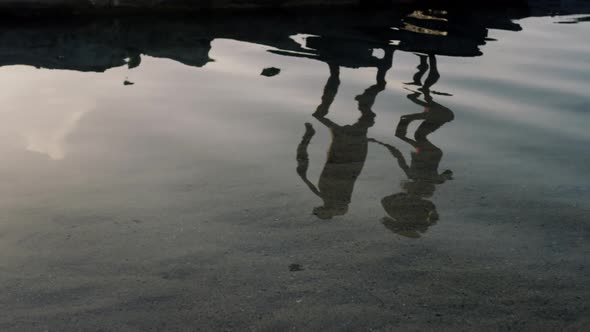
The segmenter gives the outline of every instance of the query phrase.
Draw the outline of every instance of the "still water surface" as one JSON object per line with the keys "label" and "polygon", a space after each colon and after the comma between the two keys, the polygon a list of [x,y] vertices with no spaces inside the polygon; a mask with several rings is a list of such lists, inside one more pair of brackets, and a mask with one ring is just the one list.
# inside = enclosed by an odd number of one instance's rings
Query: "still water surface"
{"label": "still water surface", "polygon": [[589,84],[590,80],[590,25],[585,14],[527,17],[494,12],[468,16],[441,11],[407,11],[384,24],[376,18],[353,24],[356,18],[336,15],[278,22],[262,19],[203,24],[102,21],[74,26],[12,27],[0,33],[0,134],[0,210],[0,329],[5,330],[373,330],[442,328],[451,329],[583,329],[589,322],[588,224],[590,220]]}

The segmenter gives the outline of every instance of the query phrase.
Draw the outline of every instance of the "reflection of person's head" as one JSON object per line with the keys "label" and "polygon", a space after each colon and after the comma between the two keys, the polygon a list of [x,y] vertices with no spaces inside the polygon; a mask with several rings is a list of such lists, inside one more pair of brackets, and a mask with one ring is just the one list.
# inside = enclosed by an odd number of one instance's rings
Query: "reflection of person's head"
{"label": "reflection of person's head", "polygon": [[325,201],[323,206],[319,206],[313,209],[313,214],[322,220],[326,220],[331,219],[336,216],[341,216],[347,213],[348,209],[348,205],[336,202]]}
{"label": "reflection of person's head", "polygon": [[400,193],[386,197],[382,201],[382,205],[389,216],[383,219],[383,223],[388,229],[397,234],[412,238],[416,238],[420,237],[420,233],[424,233],[431,226],[435,224],[438,219],[438,214],[436,210],[436,206],[430,201],[420,198],[422,197],[404,193]]}

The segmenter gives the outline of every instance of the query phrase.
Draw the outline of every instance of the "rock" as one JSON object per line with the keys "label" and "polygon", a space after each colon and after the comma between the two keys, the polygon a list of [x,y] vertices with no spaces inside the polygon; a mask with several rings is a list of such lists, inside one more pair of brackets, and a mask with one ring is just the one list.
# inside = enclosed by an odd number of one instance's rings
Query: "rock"
{"label": "rock", "polygon": [[277,75],[280,73],[280,69],[275,67],[270,67],[263,69],[263,70],[260,75],[268,77],[272,77]]}

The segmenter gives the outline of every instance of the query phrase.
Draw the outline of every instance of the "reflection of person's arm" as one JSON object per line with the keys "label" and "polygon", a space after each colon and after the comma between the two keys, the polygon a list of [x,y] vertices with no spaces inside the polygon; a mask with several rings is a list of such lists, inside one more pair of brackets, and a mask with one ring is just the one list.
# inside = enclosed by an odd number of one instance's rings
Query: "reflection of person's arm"
{"label": "reflection of person's arm", "polygon": [[407,175],[409,171],[409,167],[403,155],[398,149],[391,145],[386,143],[384,143],[374,139],[369,139],[369,141],[374,142],[383,146],[386,147],[398,162],[399,167],[404,171]]}
{"label": "reflection of person's arm", "polygon": [[321,196],[319,192],[315,186],[308,180],[307,176],[307,172],[309,164],[309,158],[307,148],[315,132],[311,124],[305,123],[306,131],[297,149],[297,172],[303,181],[315,195]]}
{"label": "reflection of person's arm", "polygon": [[319,122],[323,124],[327,127],[331,129],[338,129],[339,127],[339,125],[338,125],[331,120],[325,117],[320,116],[316,116],[314,113],[314,116]]}

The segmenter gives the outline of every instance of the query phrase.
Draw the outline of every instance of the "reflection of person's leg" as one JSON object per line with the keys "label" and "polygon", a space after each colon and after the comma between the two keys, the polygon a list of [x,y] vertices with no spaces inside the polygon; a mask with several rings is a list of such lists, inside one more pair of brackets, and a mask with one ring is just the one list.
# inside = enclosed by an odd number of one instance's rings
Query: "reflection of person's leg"
{"label": "reflection of person's leg", "polygon": [[385,49],[385,53],[382,61],[378,67],[377,70],[377,84],[384,89],[386,84],[386,75],[388,71],[392,66],[393,56],[394,51],[393,48],[389,47]]}
{"label": "reflection of person's leg", "polygon": [[311,140],[315,133],[315,131],[310,123],[305,123],[306,130],[299,145],[297,149],[297,160],[298,164],[297,169],[298,174],[305,174],[308,168],[309,158],[307,150],[309,144]]}
{"label": "reflection of person's leg", "polygon": [[357,96],[356,99],[358,102],[358,108],[361,113],[361,116],[357,122],[361,122],[375,118],[375,114],[372,110],[372,107],[375,101],[377,95],[380,90],[377,86],[371,86],[363,92],[363,94]]}
{"label": "reflection of person's leg", "polygon": [[412,121],[425,119],[427,115],[426,115],[425,111],[420,113],[411,114],[407,115],[404,115],[401,117],[399,122],[396,128],[396,136],[399,137],[405,137],[407,132],[407,129],[409,125]]}
{"label": "reflection of person's leg", "polygon": [[374,118],[376,114],[372,110],[372,108],[378,93],[383,90],[383,89],[376,84],[368,88],[360,95],[355,98],[358,102],[358,110],[361,112],[361,116],[357,122],[357,124],[363,122],[367,122],[364,120],[370,120]]}
{"label": "reflection of person's leg", "polygon": [[322,97],[322,101],[314,113],[314,116],[319,117],[324,117],[328,114],[330,106],[334,100],[338,90],[340,84],[339,73],[339,66],[334,64],[329,64],[330,72],[330,76],[325,86]]}
{"label": "reflection of person's leg", "polygon": [[309,144],[311,140],[315,133],[315,131],[310,123],[305,123],[306,130],[297,148],[297,172],[303,181],[310,189],[315,195],[321,196],[321,195],[315,186],[308,180],[307,176],[307,172],[309,164],[309,158],[307,150]]}
{"label": "reflection of person's leg", "polygon": [[371,122],[376,115],[372,109],[376,98],[379,93],[385,89],[386,85],[386,76],[389,69],[392,67],[393,55],[394,50],[391,48],[386,48],[384,56],[381,63],[377,67],[376,84],[368,88],[360,95],[355,98],[359,104],[358,108],[361,113],[361,117],[358,122]]}
{"label": "reflection of person's leg", "polygon": [[440,128],[440,127],[446,123],[447,122],[441,122],[429,120],[428,119],[424,121],[423,121],[417,129],[414,135],[415,139],[418,141],[427,141],[427,136],[429,135]]}
{"label": "reflection of person's leg", "polygon": [[422,89],[425,91],[430,91],[430,88],[435,85],[438,81],[440,77],[440,75],[437,68],[437,63],[435,55],[431,54],[429,55],[430,69],[430,70],[428,75],[425,81]]}
{"label": "reflection of person's leg", "polygon": [[420,59],[420,63],[419,64],[416,68],[418,70],[413,77],[413,82],[407,84],[413,85],[420,86],[422,85],[421,81],[423,76],[426,72],[428,69],[427,55],[418,55]]}

